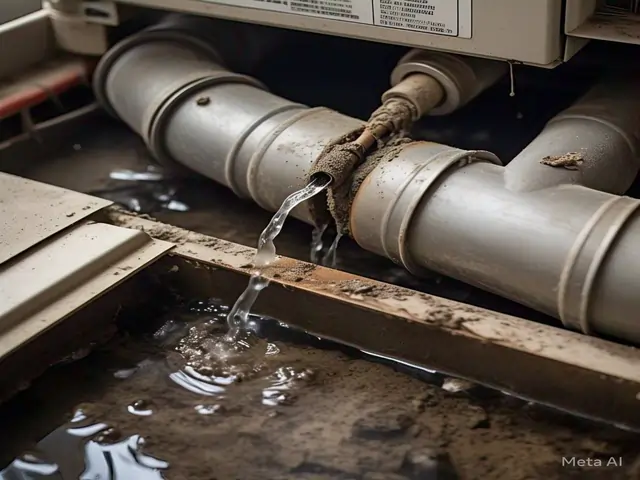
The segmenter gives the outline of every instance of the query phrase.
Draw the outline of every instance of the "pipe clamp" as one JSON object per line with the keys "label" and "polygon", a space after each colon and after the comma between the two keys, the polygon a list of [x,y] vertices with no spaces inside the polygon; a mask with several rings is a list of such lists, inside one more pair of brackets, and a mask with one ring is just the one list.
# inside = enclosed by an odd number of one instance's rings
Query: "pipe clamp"
{"label": "pipe clamp", "polygon": [[490,161],[499,165],[500,163],[487,156],[488,152],[474,151],[466,151],[454,149],[443,151],[433,157],[425,164],[416,170],[413,175],[407,178],[398,192],[397,200],[391,207],[385,215],[382,228],[385,233],[383,240],[383,247],[389,258],[402,265],[410,272],[415,275],[425,274],[424,269],[415,263],[407,247],[409,230],[415,211],[431,186],[448,170],[455,167],[459,168],[477,161]]}

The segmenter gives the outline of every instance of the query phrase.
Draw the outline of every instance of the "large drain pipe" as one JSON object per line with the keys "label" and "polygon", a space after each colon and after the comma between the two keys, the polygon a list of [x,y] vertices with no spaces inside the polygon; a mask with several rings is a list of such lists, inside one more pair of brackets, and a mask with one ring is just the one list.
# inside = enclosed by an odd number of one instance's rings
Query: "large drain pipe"
{"label": "large drain pipe", "polygon": [[[355,198],[351,214],[351,230],[356,241],[366,249],[386,255],[418,274],[427,267],[524,303],[561,318],[567,326],[589,333],[603,333],[640,343],[640,332],[633,313],[640,310],[637,275],[640,259],[633,247],[640,235],[636,201],[586,188],[575,183],[621,193],[637,171],[635,160],[638,143],[629,121],[639,109],[627,86],[615,92],[628,95],[620,106],[629,116],[600,115],[611,111],[619,96],[606,95],[584,111],[579,108],[550,123],[540,140],[532,144],[505,170],[489,152],[469,152],[442,145],[418,141],[394,153],[393,162],[383,162],[365,179]],[[309,171],[328,142],[362,126],[363,122],[324,108],[313,109],[284,100],[263,90],[255,80],[226,71],[213,48],[184,32],[149,32],[130,38],[113,48],[103,59],[96,73],[96,92],[105,107],[118,115],[143,137],[158,160],[166,164],[181,164],[229,187],[241,197],[251,198],[265,209],[275,211],[288,194],[304,185]],[[584,163],[575,172],[536,163],[549,155],[561,155],[575,151]],[[299,219],[312,223],[310,212],[302,206],[292,213]],[[538,170],[553,179],[542,187],[533,183]],[[415,61],[402,63],[404,77],[412,73],[406,64],[423,65]],[[623,172],[606,176],[606,168],[624,168]],[[464,89],[464,81],[442,86]],[[580,145],[572,144],[578,131]],[[608,161],[615,152],[616,166]],[[470,65],[460,70],[474,72]],[[460,99],[474,96],[461,93]]]}

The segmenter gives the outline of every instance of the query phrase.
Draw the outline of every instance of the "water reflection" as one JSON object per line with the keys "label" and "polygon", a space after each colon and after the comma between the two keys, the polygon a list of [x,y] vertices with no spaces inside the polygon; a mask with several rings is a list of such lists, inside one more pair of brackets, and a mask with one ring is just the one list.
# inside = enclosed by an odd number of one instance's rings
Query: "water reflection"
{"label": "water reflection", "polygon": [[36,451],[23,455],[12,462],[0,475],[0,480],[36,480],[40,479],[59,480],[163,480],[162,471],[167,469],[169,465],[165,462],[143,453],[144,439],[139,435],[133,435],[123,439],[114,440],[113,430],[104,423],[89,423],[85,414],[78,410],[69,424],[60,427],[39,442]]}
{"label": "water reflection", "polygon": [[[393,388],[382,391],[386,384],[382,377],[361,383],[365,362],[349,363],[356,359],[374,360],[453,393],[444,398],[457,398],[450,422],[447,417],[423,419],[442,429],[460,420],[464,425],[460,432],[483,430],[489,422],[480,405],[498,397],[513,408],[523,408],[524,403],[483,388],[410,363],[364,351],[360,352],[325,341],[270,318],[251,316],[258,327],[250,340],[241,339],[236,346],[223,352],[216,347],[226,336],[228,306],[218,300],[194,302],[179,312],[171,312],[157,328],[130,349],[146,353],[132,358],[129,354],[109,365],[106,376],[114,386],[95,404],[86,404],[76,411],[71,421],[44,438],[35,449],[16,458],[0,475],[0,480],[28,480],[45,479],[68,480],[161,480],[168,466],[167,459],[180,476],[194,464],[204,463],[207,469],[243,454],[246,443],[260,445],[255,451],[264,451],[267,459],[250,467],[277,472],[284,478],[307,478],[311,475],[322,475],[326,478],[387,478],[367,476],[373,471],[361,442],[370,442],[381,458],[394,457],[395,478],[436,480],[457,478],[455,469],[441,449],[420,448],[395,458],[394,441],[388,444],[390,451],[383,455],[375,441],[397,438],[409,445],[414,443],[407,417],[413,422],[440,397],[429,387],[429,396],[399,397],[379,411],[368,408],[377,405],[374,397],[352,407],[359,412],[346,413],[344,421],[335,417],[347,411],[325,405],[323,410],[303,412],[311,399],[328,398],[331,402],[348,404],[351,399],[333,396],[341,393],[338,382],[356,383],[355,396],[363,391],[379,399],[395,395]],[[356,475],[337,466],[331,471],[324,455],[338,455],[332,446],[349,452],[341,463],[360,472]],[[268,448],[283,449],[293,438],[306,440],[290,447],[276,463],[268,463],[278,454]],[[220,441],[209,444],[209,440],[190,451],[188,458],[183,455],[187,444],[190,448],[204,438]],[[213,470],[202,470],[194,478],[209,479]],[[145,453],[145,435],[151,444],[150,449],[158,458]],[[319,350],[337,350],[336,355],[318,356]],[[339,443],[323,444],[323,439],[332,442],[335,429]],[[246,465],[233,472],[247,472]],[[93,366],[90,358],[81,361]],[[461,398],[473,399],[469,405]],[[331,429],[321,430],[325,423]]]}

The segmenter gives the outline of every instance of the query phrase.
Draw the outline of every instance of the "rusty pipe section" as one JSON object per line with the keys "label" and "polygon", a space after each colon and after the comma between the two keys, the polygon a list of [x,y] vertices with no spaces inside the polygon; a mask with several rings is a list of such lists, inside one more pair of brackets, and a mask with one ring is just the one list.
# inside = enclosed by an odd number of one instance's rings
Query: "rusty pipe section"
{"label": "rusty pipe section", "polygon": [[588,334],[603,334],[640,344],[640,274],[640,201],[611,193],[624,193],[638,173],[640,140],[640,99],[637,79],[600,83],[574,105],[551,120],[540,135],[505,168],[487,163],[460,164],[455,158],[424,157],[425,146],[418,143],[407,145],[393,161],[381,164],[368,176],[354,199],[351,212],[352,237],[364,248],[389,257],[419,276],[426,269],[434,270],[506,297],[560,319],[566,327]]}

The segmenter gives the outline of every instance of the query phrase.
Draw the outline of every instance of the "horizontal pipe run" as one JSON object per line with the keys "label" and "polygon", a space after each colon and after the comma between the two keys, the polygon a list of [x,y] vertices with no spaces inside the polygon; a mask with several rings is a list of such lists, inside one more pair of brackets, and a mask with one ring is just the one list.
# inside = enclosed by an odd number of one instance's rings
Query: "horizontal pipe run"
{"label": "horizontal pipe run", "polygon": [[[528,305],[562,319],[566,326],[586,332],[611,335],[640,344],[640,326],[634,317],[640,309],[639,279],[640,255],[633,247],[640,239],[637,201],[587,188],[595,186],[604,191],[620,192],[637,172],[635,123],[608,116],[619,105],[618,98],[597,95],[586,98],[549,124],[542,135],[553,135],[554,143],[536,141],[508,168],[499,167],[497,157],[487,152],[470,152],[426,142],[416,142],[394,151],[392,161],[380,163],[362,182],[351,208],[351,229],[354,239],[364,248],[390,257],[418,275],[427,267]],[[208,57],[190,38],[146,37],[142,37],[108,58],[95,85],[104,104],[146,139],[155,155],[164,161],[177,162],[223,184],[274,212],[285,197],[305,184],[306,177],[319,154],[330,141],[362,128],[363,122],[324,108],[309,109],[270,94],[252,79],[225,71],[213,56]],[[580,130],[583,161],[576,172],[541,164],[544,156],[571,153],[564,150],[576,146],[569,132]],[[161,61],[148,54],[148,49],[162,50],[171,48],[171,61]],[[634,81],[621,86],[628,98],[638,98]],[[293,212],[298,219],[311,223],[311,215],[305,206]],[[544,172],[545,183],[536,186],[528,171]],[[623,106],[626,120],[638,111],[633,101]],[[624,173],[605,175],[605,168],[624,168]],[[136,67],[147,62],[145,70]]]}

